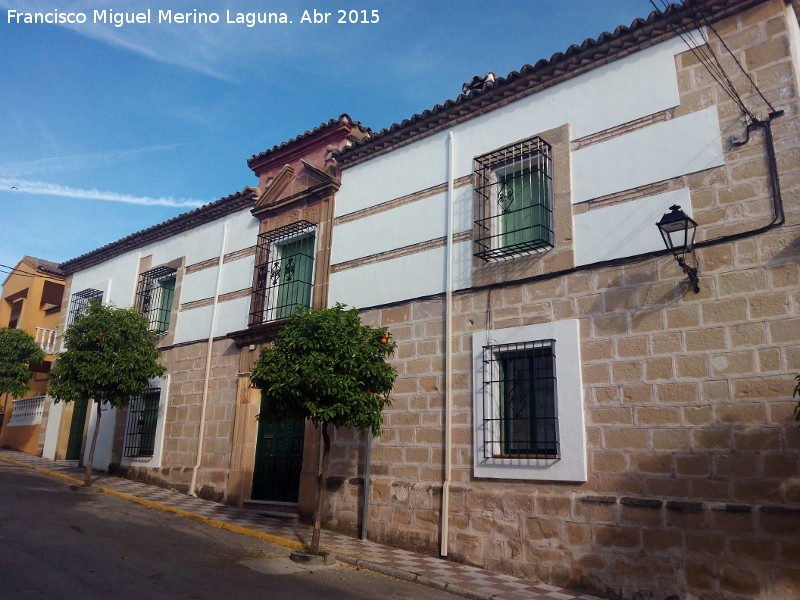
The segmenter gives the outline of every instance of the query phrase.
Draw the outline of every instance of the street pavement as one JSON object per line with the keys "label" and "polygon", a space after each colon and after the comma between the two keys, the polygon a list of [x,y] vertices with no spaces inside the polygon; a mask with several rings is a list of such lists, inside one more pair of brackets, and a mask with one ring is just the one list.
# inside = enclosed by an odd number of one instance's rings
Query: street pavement
{"label": "street pavement", "polygon": [[[306,525],[265,517],[254,511],[239,509],[189,496],[173,491],[107,475],[98,475],[93,486],[96,493],[81,491],[82,470],[63,462],[57,462],[6,449],[0,449],[0,466],[27,467],[71,484],[73,497],[90,494],[117,497],[133,511],[132,502],[146,507],[145,514],[160,514],[164,520],[161,527],[179,532],[181,520],[172,518],[169,513],[211,526],[208,530],[225,530],[238,534],[237,539],[263,540],[286,548],[299,549],[310,540],[311,529]],[[430,588],[425,593],[440,590],[479,600],[602,600],[594,596],[496,573],[485,570],[345,536],[323,530],[322,546],[330,551],[343,563],[388,575],[400,580],[421,584]],[[15,516],[7,512],[4,502],[0,499],[0,559],[5,561],[6,547],[5,531]],[[364,596],[354,595],[351,588],[348,600],[363,598],[403,598],[402,592],[378,593],[375,589]],[[327,592],[304,589],[303,594],[286,598],[337,598]],[[41,595],[5,596],[7,587],[0,584],[0,600],[37,597],[56,598],[63,596],[48,594]],[[115,600],[129,598],[159,599],[148,592],[133,596],[115,595]],[[217,594],[209,596],[169,595],[163,598],[225,598]],[[263,561],[248,566],[258,566],[262,573],[275,567],[275,560],[267,567]],[[261,593],[257,598],[278,599],[285,596],[273,595],[271,585],[268,594]],[[8,494],[8,482],[0,486],[3,495]],[[408,597],[421,599],[430,597],[419,593]],[[5,480],[9,469],[1,469],[0,474]],[[39,490],[41,497],[52,496]],[[238,598],[249,598],[238,593]],[[166,537],[162,531],[159,537]]]}
{"label": "street pavement", "polygon": [[346,566],[308,567],[292,563],[285,548],[154,510],[98,491],[84,489],[19,466],[0,462],[0,561],[2,575],[0,598],[7,600],[50,599],[115,600],[204,600],[232,598],[247,600],[371,600],[375,598],[453,600],[455,595]]}

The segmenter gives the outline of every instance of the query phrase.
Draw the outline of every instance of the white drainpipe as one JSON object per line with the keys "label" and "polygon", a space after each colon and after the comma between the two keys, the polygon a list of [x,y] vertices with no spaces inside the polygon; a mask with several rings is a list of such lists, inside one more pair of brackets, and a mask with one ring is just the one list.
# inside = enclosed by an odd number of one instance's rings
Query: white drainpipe
{"label": "white drainpipe", "polygon": [[218,298],[221,285],[221,281],[224,253],[228,229],[228,222],[223,225],[223,232],[218,264],[218,269],[208,341],[208,345],[205,368],[200,424],[196,462],[192,469],[191,479],[188,494],[191,496],[196,496],[197,473],[201,463],[204,438],[204,434],[210,378],[213,342],[218,309]]}
{"label": "white drainpipe", "polygon": [[449,496],[451,480],[452,462],[452,300],[453,278],[452,274],[453,252],[453,216],[454,194],[454,133],[450,131],[448,137],[448,207],[447,230],[446,263],[446,296],[445,319],[445,408],[444,479],[442,491],[441,524],[441,556],[446,557],[448,553],[449,519]]}

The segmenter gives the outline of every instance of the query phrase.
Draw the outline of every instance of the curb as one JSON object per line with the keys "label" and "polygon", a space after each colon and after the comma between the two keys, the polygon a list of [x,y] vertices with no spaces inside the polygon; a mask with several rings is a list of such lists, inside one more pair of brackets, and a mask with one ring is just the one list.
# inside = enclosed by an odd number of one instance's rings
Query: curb
{"label": "curb", "polygon": [[490,594],[478,592],[462,586],[406,571],[397,568],[344,554],[336,553],[336,558],[341,562],[357,568],[371,571],[400,580],[451,593],[475,600],[491,600],[498,594]]}

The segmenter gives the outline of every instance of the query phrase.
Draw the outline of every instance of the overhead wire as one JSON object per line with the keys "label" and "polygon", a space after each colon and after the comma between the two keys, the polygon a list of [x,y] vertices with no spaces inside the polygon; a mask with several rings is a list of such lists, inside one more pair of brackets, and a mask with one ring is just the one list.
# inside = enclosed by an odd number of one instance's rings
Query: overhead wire
{"label": "overhead wire", "polygon": [[30,277],[34,278],[37,277],[45,279],[50,279],[53,275],[45,273],[33,272],[27,270],[21,269],[14,267],[8,265],[0,264],[0,273],[8,275],[16,275],[22,277]]}
{"label": "overhead wire", "polygon": [[767,99],[756,84],[750,74],[746,71],[741,63],[729,47],[723,38],[719,34],[711,23],[702,11],[698,11],[698,13],[705,23],[708,28],[714,33],[730,56],[732,57],[736,64],[749,81],[758,94],[770,109],[770,111],[775,112],[775,108]]}
{"label": "overhead wire", "polygon": [[[722,89],[740,109],[744,115],[754,121],[759,120],[747,107],[708,41],[702,25],[695,17],[690,15],[704,43],[698,41],[691,30],[679,20],[676,20],[675,28],[679,37]],[[654,1],[650,0],[651,5],[660,13],[665,14],[671,5],[684,7],[684,3],[676,4],[661,0],[663,9],[659,8]],[[725,49],[730,51],[726,44]],[[715,34],[719,37],[718,33],[714,30]]]}

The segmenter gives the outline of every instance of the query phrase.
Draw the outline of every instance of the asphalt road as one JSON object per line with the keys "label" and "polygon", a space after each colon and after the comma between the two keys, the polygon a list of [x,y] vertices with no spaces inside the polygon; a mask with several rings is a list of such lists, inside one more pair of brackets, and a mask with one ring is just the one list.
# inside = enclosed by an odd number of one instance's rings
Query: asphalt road
{"label": "asphalt road", "polygon": [[288,550],[265,542],[195,522],[94,491],[87,491],[23,467],[0,463],[0,600],[23,600],[43,598],[50,600],[257,600],[376,600],[453,600],[459,596],[340,565],[309,570],[288,560]]}

